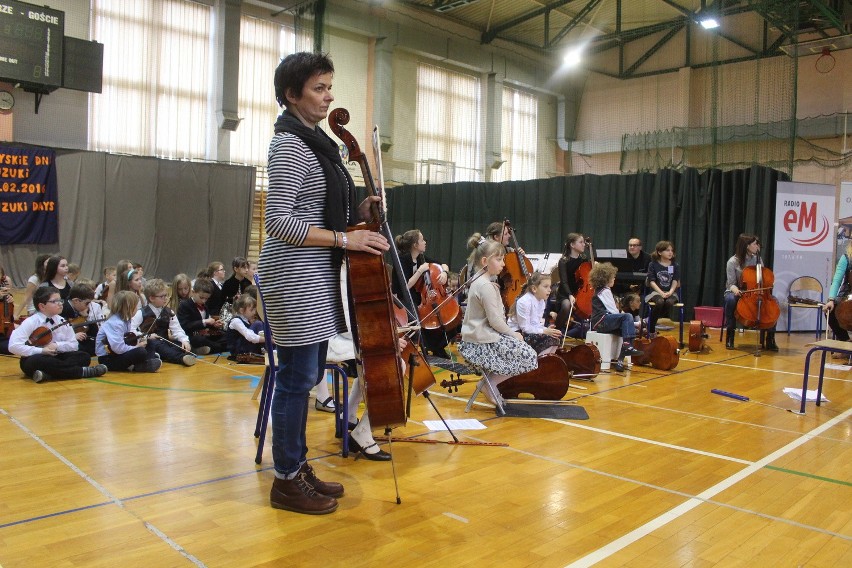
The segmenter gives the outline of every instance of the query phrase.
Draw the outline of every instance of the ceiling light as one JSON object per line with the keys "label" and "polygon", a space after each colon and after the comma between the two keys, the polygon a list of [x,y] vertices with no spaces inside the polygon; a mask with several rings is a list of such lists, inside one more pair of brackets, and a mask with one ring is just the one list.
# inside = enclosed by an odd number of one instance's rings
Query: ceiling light
{"label": "ceiling light", "polygon": [[700,20],[699,22],[704,29],[713,29],[719,27],[719,24],[717,20],[711,17],[707,17]]}
{"label": "ceiling light", "polygon": [[570,50],[564,55],[563,60],[563,64],[567,67],[574,67],[580,64],[581,60],[582,47],[577,47]]}

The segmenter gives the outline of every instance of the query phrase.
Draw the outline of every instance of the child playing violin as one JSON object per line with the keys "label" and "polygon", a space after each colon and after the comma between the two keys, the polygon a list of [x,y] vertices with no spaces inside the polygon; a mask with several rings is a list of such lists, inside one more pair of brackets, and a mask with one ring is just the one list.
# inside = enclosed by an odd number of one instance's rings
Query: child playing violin
{"label": "child playing violin", "polygon": [[473,252],[470,259],[478,272],[485,272],[473,280],[470,286],[468,296],[468,305],[464,317],[458,350],[466,360],[490,373],[491,382],[495,385],[513,376],[533,370],[538,367],[536,351],[524,342],[521,333],[513,331],[506,322],[503,305],[498,286],[495,280],[503,269],[505,249],[500,242],[487,239],[483,239]]}
{"label": "child playing violin", "polygon": [[190,343],[194,353],[202,355],[209,353],[219,353],[227,349],[223,336],[222,322],[208,312],[206,304],[214,290],[214,285],[208,278],[199,278],[194,282],[190,298],[180,302],[177,313],[177,317],[180,324],[189,337]]}
{"label": "child playing violin", "polygon": [[256,320],[257,308],[257,302],[249,294],[242,294],[235,301],[233,305],[233,316],[229,323],[225,336],[228,348],[231,354],[228,359],[241,361],[240,355],[249,355],[247,362],[259,362],[251,360],[251,355],[258,355],[260,363],[263,363],[262,350],[265,341],[262,322]]}
{"label": "child playing violin", "polygon": [[610,263],[602,263],[594,266],[591,270],[589,276],[590,282],[596,291],[592,301],[591,330],[602,333],[612,333],[621,336],[624,341],[614,368],[619,371],[624,371],[623,359],[627,356],[637,356],[643,353],[632,346],[632,341],[637,335],[632,314],[620,312],[613,297],[611,289],[615,282],[617,268]]}
{"label": "child playing violin", "polygon": [[168,298],[168,291],[165,282],[160,279],[153,279],[146,282],[143,293],[148,300],[148,305],[135,313],[131,323],[131,329],[148,336],[148,342],[159,356],[162,361],[187,366],[193,366],[196,362],[196,357],[192,354],[189,338],[180,325],[175,313],[166,306]]}
{"label": "child playing violin", "polygon": [[[72,285],[68,298],[63,307],[62,316],[74,326],[75,334],[80,350],[84,351],[94,357],[96,353],[95,343],[99,327],[98,323],[104,320],[103,310],[100,304],[94,301],[94,291],[91,286],[84,283]],[[86,322],[92,322],[87,325],[79,326]]]}
{"label": "child playing violin", "polygon": [[[515,302],[510,310],[508,324],[512,330],[521,332],[524,340],[529,345],[540,355],[554,352],[559,345],[562,336],[561,331],[552,326],[546,327],[542,323],[545,313],[547,299],[551,292],[551,276],[534,271],[522,288],[521,295]],[[556,314],[551,312],[551,317],[555,318]]]}
{"label": "child playing violin", "polygon": [[48,379],[71,379],[103,376],[109,370],[103,365],[90,366],[91,359],[88,354],[78,349],[78,344],[72,329],[60,315],[64,304],[59,292],[51,286],[44,286],[36,289],[33,295],[33,301],[36,311],[11,333],[9,348],[12,353],[20,356],[20,369],[37,384]]}
{"label": "child playing violin", "polygon": [[112,371],[156,372],[161,367],[161,360],[154,350],[153,345],[149,344],[146,337],[138,338],[133,331],[131,320],[138,310],[139,300],[135,293],[128,290],[123,290],[116,293],[110,301],[110,309],[111,315],[101,327],[96,338],[96,350],[99,362],[105,365]]}

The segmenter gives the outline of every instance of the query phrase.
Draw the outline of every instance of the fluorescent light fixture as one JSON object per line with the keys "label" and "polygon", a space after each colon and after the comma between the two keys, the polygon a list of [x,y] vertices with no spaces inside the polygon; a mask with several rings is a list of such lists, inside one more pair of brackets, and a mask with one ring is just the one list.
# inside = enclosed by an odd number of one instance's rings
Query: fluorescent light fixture
{"label": "fluorescent light fixture", "polygon": [[713,29],[719,27],[719,24],[717,20],[711,17],[707,17],[700,20],[699,22],[703,28],[708,30]]}
{"label": "fluorescent light fixture", "polygon": [[577,66],[581,63],[581,59],[582,47],[577,47],[570,50],[564,55],[563,59],[563,63],[565,67],[573,67]]}

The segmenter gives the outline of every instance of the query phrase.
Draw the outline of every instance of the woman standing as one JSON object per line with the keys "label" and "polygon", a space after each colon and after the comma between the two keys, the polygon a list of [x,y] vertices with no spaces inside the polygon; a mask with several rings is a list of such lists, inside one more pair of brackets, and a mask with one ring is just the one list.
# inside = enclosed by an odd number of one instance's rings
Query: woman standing
{"label": "woman standing", "polygon": [[327,116],[333,97],[331,92],[334,67],[327,55],[301,52],[285,57],[276,70],[274,80],[276,99],[285,109],[276,122],[274,135],[269,148],[269,185],[265,224],[268,237],[264,243],[258,266],[267,317],[277,349],[278,363],[272,407],[272,449],[275,473],[270,499],[272,507],[306,514],[326,514],[337,510],[337,499],[345,493],[342,484],[320,481],[306,460],[307,448],[305,432],[310,391],[323,375],[329,338],[346,330],[339,285],[339,272],[345,249],[381,254],[389,248],[387,240],[379,233],[363,230],[346,233],[346,228],[368,218],[370,205],[380,199],[372,195],[357,206],[354,184],[342,163],[337,146],[317,125]]}

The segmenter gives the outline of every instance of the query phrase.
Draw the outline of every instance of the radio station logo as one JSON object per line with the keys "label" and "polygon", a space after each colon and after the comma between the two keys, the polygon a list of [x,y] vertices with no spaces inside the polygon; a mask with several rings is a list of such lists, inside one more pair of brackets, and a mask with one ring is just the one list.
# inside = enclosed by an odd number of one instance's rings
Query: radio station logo
{"label": "radio station logo", "polygon": [[782,218],[782,225],[792,243],[802,247],[814,247],[825,241],[829,235],[831,224],[825,215],[819,216],[817,202],[813,202],[793,200],[784,200],[783,204],[786,209]]}

